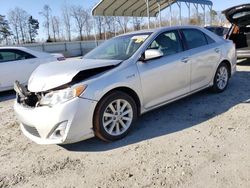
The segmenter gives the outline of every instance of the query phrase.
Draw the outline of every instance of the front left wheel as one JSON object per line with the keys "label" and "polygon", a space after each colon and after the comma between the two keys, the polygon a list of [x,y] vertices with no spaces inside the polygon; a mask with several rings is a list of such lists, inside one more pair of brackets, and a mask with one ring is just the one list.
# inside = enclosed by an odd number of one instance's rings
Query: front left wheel
{"label": "front left wheel", "polygon": [[98,104],[95,111],[93,122],[95,135],[99,138],[105,141],[114,141],[125,137],[128,133],[137,117],[137,107],[134,99],[124,92],[116,91],[110,94],[109,94],[102,99]]}

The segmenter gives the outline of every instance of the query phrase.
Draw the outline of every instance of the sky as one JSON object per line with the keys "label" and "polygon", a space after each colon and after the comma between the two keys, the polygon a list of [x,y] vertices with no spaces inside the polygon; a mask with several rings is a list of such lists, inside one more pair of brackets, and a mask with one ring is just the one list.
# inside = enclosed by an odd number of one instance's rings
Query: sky
{"label": "sky", "polygon": [[[91,9],[101,0],[0,0],[1,4],[0,9],[0,14],[3,15],[7,15],[8,11],[17,7],[19,7],[25,10],[36,19],[38,19],[40,23],[43,23],[43,19],[39,13],[42,9],[45,4],[47,4],[51,7],[53,15],[61,17],[61,10],[62,6],[66,4],[71,5],[77,5],[82,6],[87,9]],[[217,11],[221,11],[233,6],[246,3],[249,3],[250,0],[212,0],[213,4],[213,9]],[[44,34],[45,30],[41,27],[39,31],[39,33],[40,37],[45,35]]]}
{"label": "sky", "polygon": [[7,15],[9,11],[17,7],[24,9],[27,13],[31,15],[36,19],[38,19],[38,20],[40,24],[39,35],[40,39],[44,40],[45,36],[45,30],[42,26],[43,21],[44,21],[39,12],[41,12],[45,4],[48,4],[52,10],[52,14],[56,16],[62,17],[61,12],[62,7],[65,5],[77,5],[82,6],[87,9],[91,9],[100,1],[98,0],[0,0],[0,14],[3,15]]}

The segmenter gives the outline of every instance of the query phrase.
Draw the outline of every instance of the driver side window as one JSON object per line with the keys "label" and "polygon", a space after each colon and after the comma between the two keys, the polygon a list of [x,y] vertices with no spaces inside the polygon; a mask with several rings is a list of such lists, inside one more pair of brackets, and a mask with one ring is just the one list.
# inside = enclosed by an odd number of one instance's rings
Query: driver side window
{"label": "driver side window", "polygon": [[151,44],[148,48],[149,49],[156,49],[161,51],[164,55],[165,56],[172,55],[180,52],[183,51],[182,45],[180,41],[179,35],[177,31],[169,31],[161,34],[157,37],[156,38]]}

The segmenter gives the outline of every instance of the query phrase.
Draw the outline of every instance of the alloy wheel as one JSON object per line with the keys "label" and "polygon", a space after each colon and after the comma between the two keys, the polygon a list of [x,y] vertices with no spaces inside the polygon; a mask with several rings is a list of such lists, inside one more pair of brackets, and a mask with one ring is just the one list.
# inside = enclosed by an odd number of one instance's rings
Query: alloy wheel
{"label": "alloy wheel", "polygon": [[220,90],[222,90],[227,86],[228,78],[228,71],[226,67],[225,66],[221,66],[219,69],[218,73],[217,71],[216,81],[217,85]]}
{"label": "alloy wheel", "polygon": [[102,120],[103,126],[106,132],[111,135],[114,136],[118,136],[124,133],[130,126],[132,122],[133,118],[133,109],[130,103],[127,101],[123,99],[117,99],[113,101],[106,107],[106,108],[103,114]]}

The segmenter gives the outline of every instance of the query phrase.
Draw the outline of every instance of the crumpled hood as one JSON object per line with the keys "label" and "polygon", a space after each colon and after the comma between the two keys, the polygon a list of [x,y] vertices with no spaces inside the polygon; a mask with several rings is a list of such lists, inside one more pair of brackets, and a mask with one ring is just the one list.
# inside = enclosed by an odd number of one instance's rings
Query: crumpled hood
{"label": "crumpled hood", "polygon": [[28,85],[28,90],[32,92],[41,92],[50,90],[71,82],[74,77],[81,71],[91,70],[97,68],[110,66],[114,65],[114,66],[122,62],[120,61],[122,60],[103,60],[77,59],[73,59],[75,60],[58,61],[40,65],[32,74],[29,80]]}

